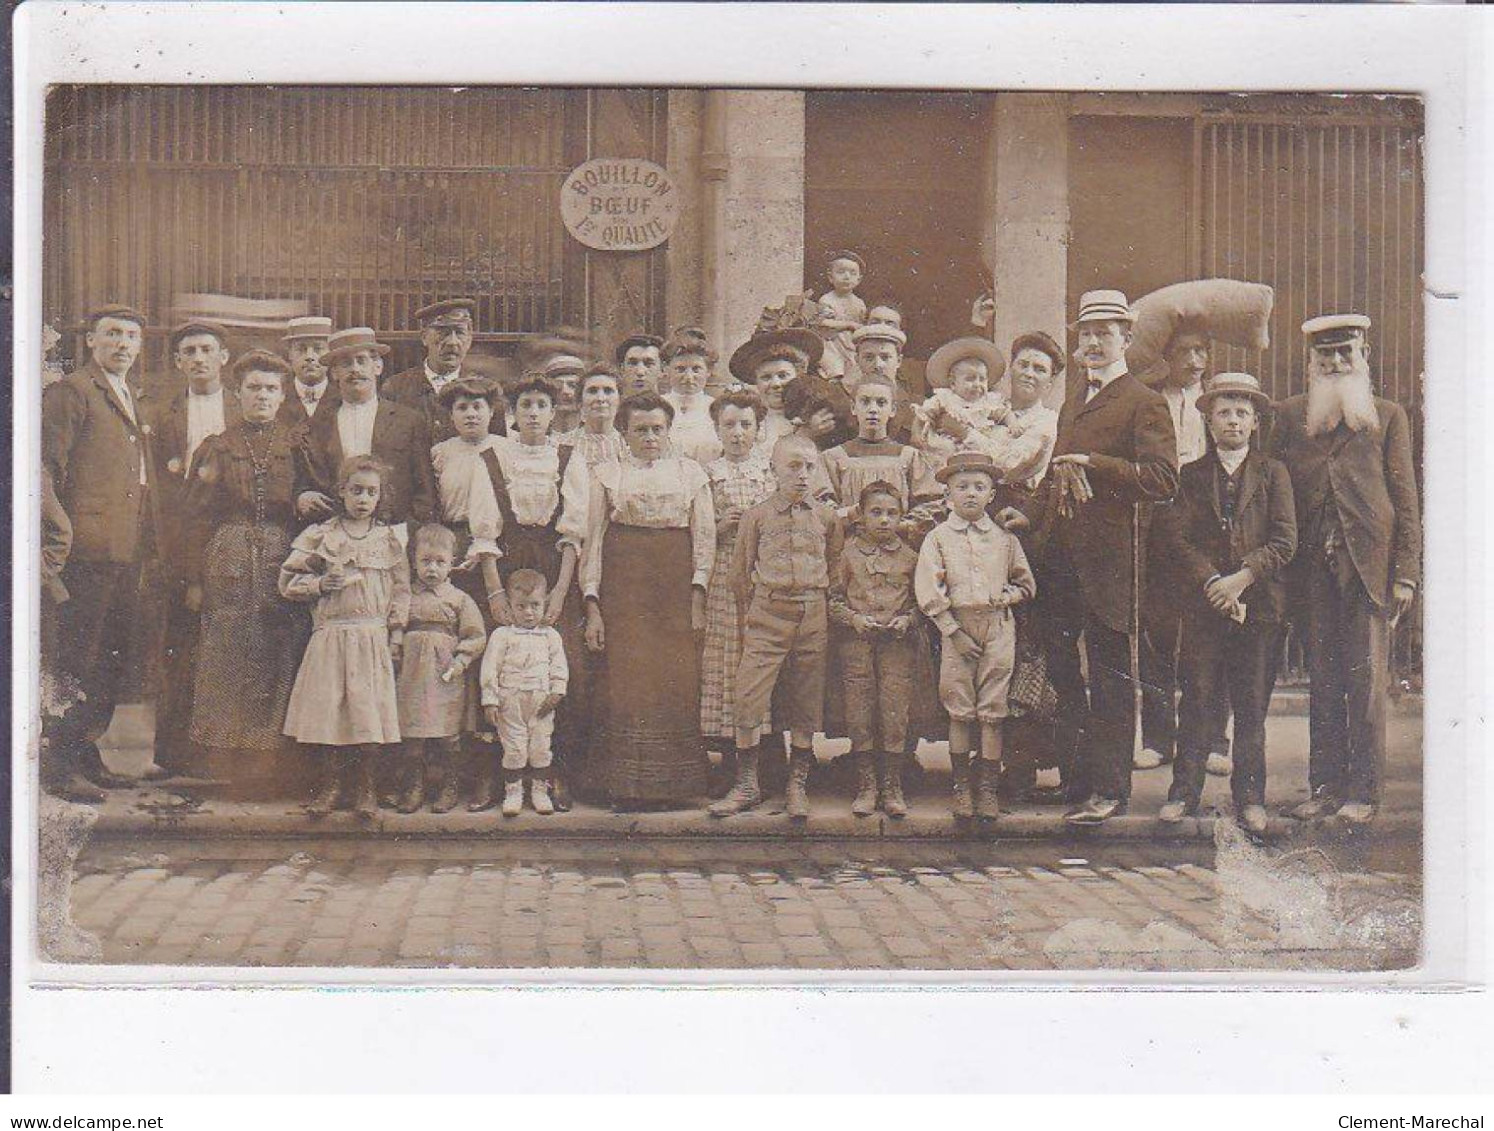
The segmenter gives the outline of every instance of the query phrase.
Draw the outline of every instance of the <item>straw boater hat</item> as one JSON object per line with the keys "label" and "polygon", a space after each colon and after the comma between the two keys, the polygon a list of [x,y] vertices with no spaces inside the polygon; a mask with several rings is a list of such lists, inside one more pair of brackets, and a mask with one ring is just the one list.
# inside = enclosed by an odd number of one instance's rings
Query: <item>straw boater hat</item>
{"label": "straw boater hat", "polygon": [[811,371],[823,356],[824,342],[814,331],[806,327],[790,327],[757,332],[734,351],[729,360],[728,367],[733,377],[747,385],[753,384],[754,372],[763,355],[776,346],[788,346],[806,355]]}
{"label": "straw boater hat", "polygon": [[415,311],[414,316],[419,323],[422,329],[434,327],[472,325],[475,317],[476,301],[470,298],[452,298],[430,304]]}
{"label": "straw boater hat", "polygon": [[586,365],[583,359],[577,356],[568,354],[557,354],[547,360],[540,371],[540,375],[547,377],[552,377],[559,374],[574,374],[579,375],[585,371]]}
{"label": "straw boater hat", "polygon": [[194,319],[177,324],[171,331],[168,338],[168,353],[174,353],[181,341],[189,336],[206,334],[215,338],[220,348],[226,348],[227,334],[225,328],[215,322]]}
{"label": "straw boater hat", "polygon": [[999,482],[1001,477],[1000,471],[991,456],[979,451],[957,451],[949,457],[943,468],[936,473],[936,480],[941,483],[946,483],[956,474],[963,472],[980,472],[989,475],[993,483]]}
{"label": "straw boater hat", "polygon": [[1137,317],[1123,292],[1116,290],[1096,290],[1085,292],[1081,295],[1079,315],[1069,327],[1073,329],[1086,322],[1118,321],[1134,324]]}
{"label": "straw boater hat", "polygon": [[947,343],[935,351],[928,361],[925,372],[926,381],[931,388],[945,388],[950,384],[950,370],[957,362],[968,359],[975,359],[984,362],[987,367],[990,387],[994,387],[1004,374],[1007,361],[1000,349],[991,341],[976,337],[964,337]]}
{"label": "straw boater hat", "polygon": [[298,340],[318,338],[323,339],[331,338],[332,330],[332,321],[329,317],[317,316],[303,316],[290,319],[286,325],[286,331],[281,340],[286,343]]}
{"label": "straw boater hat", "polygon": [[1198,412],[1206,415],[1211,409],[1213,401],[1224,396],[1247,398],[1254,403],[1258,411],[1270,409],[1271,401],[1254,376],[1243,373],[1221,373],[1210,379],[1197,399]]}
{"label": "straw boater hat", "polygon": [[1364,338],[1371,327],[1371,318],[1360,314],[1349,313],[1317,316],[1304,322],[1301,328],[1308,341],[1309,347],[1341,345]]}
{"label": "straw boater hat", "polygon": [[364,350],[374,350],[380,357],[387,356],[391,348],[377,341],[375,331],[368,327],[351,327],[331,335],[328,342],[329,348],[323,359],[323,363],[328,366],[343,354],[349,354]]}

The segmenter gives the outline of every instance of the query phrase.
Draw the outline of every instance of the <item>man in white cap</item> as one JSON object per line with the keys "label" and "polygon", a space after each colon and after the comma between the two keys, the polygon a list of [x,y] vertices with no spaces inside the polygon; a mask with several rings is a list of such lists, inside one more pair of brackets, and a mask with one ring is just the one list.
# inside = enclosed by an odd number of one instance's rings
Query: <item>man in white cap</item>
{"label": "man in white cap", "polygon": [[[1022,510],[1006,507],[998,517],[1008,526],[1032,519],[1037,556],[1039,614],[1044,622],[1049,672],[1059,695],[1058,756],[1069,798],[1080,803],[1065,816],[1073,824],[1095,825],[1124,812],[1129,800],[1135,721],[1133,642],[1137,633],[1143,504],[1171,499],[1178,482],[1176,439],[1164,399],[1128,372],[1125,357],[1135,317],[1122,291],[1102,290],[1084,293],[1076,323],[1079,369],[1061,412],[1050,472],[1034,502]],[[1081,634],[1085,640],[1088,682],[1080,670],[1079,644]]]}
{"label": "man in white cap", "polygon": [[332,331],[331,318],[316,316],[303,316],[289,320],[285,334],[282,338],[294,376],[294,382],[283,402],[278,415],[283,422],[294,427],[305,425],[321,411],[334,411],[337,401],[336,391],[332,389],[323,361]]}
{"label": "man in white cap", "polygon": [[1380,797],[1385,753],[1389,638],[1392,627],[1413,605],[1420,577],[1421,527],[1409,422],[1402,406],[1374,394],[1368,364],[1370,319],[1358,313],[1310,318],[1302,327],[1308,350],[1308,391],[1280,403],[1270,449],[1287,467],[1293,482],[1300,535],[1298,552],[1289,573],[1294,623],[1305,639],[1310,679],[1310,799],[1293,810],[1296,817],[1309,820],[1335,813],[1355,825],[1373,820]]}
{"label": "man in white cap", "polygon": [[863,376],[875,375],[888,381],[897,392],[893,416],[888,429],[888,438],[900,444],[911,444],[913,417],[906,389],[898,381],[907,337],[902,329],[889,323],[863,325],[851,334],[856,363],[855,369],[837,377],[810,375],[796,379],[784,392],[785,411],[790,418],[802,420],[822,451],[856,438],[858,427],[852,412],[855,387]]}
{"label": "man in white cap", "polygon": [[[456,435],[449,412],[439,404],[439,393],[452,381],[475,374],[464,373],[464,366],[475,337],[475,299],[454,298],[433,303],[415,311],[415,317],[421,328],[421,341],[426,353],[421,364],[393,375],[384,384],[379,394],[383,399],[415,410],[423,417],[434,444]],[[505,412],[495,411],[489,426],[490,433],[500,435],[506,432]]]}
{"label": "man in white cap", "polygon": [[348,456],[372,454],[391,468],[382,486],[377,516],[393,526],[431,521],[435,518],[436,500],[430,434],[419,411],[380,398],[377,382],[390,347],[378,342],[372,328],[356,326],[331,335],[325,361],[341,398],[337,408],[312,419],[302,439],[310,477],[317,487],[298,496],[297,509],[304,521],[320,521],[334,513],[338,468]]}

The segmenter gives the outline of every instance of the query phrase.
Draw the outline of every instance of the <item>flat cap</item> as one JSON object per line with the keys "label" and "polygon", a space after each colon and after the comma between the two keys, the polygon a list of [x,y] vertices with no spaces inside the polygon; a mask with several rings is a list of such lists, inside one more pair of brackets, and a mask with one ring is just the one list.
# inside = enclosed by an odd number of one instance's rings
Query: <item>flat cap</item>
{"label": "flat cap", "polygon": [[580,374],[586,370],[586,363],[582,358],[569,354],[556,354],[545,361],[540,374],[546,377],[564,373]]}
{"label": "flat cap", "polygon": [[206,334],[214,337],[222,348],[227,346],[227,333],[224,327],[217,323],[205,320],[193,319],[178,324],[172,328],[168,337],[168,352],[174,352],[182,340],[190,336]]}
{"label": "flat cap", "polygon": [[895,343],[901,351],[907,344],[907,335],[898,327],[888,324],[868,324],[860,327],[852,332],[852,340],[853,346],[858,346],[865,341],[889,341]]}
{"label": "flat cap", "polygon": [[436,326],[471,325],[475,320],[476,300],[469,298],[452,298],[430,304],[415,311],[414,316],[423,328]]}
{"label": "flat cap", "polygon": [[1322,315],[1309,319],[1303,323],[1301,328],[1310,346],[1328,346],[1344,344],[1362,338],[1371,327],[1371,319],[1365,315],[1349,313]]}
{"label": "flat cap", "polygon": [[330,338],[333,328],[331,318],[320,316],[302,316],[288,320],[285,333],[282,338],[283,342],[312,338]]}

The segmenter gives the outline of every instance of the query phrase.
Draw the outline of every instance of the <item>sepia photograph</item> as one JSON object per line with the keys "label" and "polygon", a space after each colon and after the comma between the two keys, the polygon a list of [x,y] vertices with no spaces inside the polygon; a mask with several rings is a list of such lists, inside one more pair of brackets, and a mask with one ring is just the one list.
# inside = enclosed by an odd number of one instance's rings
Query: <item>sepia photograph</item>
{"label": "sepia photograph", "polygon": [[45,95],[42,353],[16,386],[39,407],[40,538],[36,948],[44,962],[99,967],[610,971],[977,972],[1391,972],[1418,965],[1423,922],[1423,475],[1425,136],[1422,99],[1404,94],[621,87],[53,84]]}

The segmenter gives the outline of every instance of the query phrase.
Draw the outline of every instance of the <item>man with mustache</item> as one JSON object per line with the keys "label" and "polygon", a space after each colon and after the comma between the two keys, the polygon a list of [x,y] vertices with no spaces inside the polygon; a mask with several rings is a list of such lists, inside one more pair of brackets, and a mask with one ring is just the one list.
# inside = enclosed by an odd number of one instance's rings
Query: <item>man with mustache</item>
{"label": "man with mustache", "polygon": [[110,725],[129,657],[131,637],[138,625],[143,566],[155,550],[154,466],[148,451],[151,439],[146,396],[126,378],[142,347],[146,318],[128,306],[112,305],[97,310],[88,318],[85,340],[90,359],[80,369],[48,387],[42,400],[41,463],[73,528],[73,544],[59,578],[69,597],[58,609],[57,667],[76,683],[81,693],[60,718],[47,722],[42,770],[43,786],[56,795],[75,801],[101,801],[105,789],[134,785],[133,780],[110,772],[100,758],[97,742]]}
{"label": "man with mustache", "polygon": [[1402,406],[1374,395],[1368,366],[1370,318],[1357,313],[1311,318],[1301,326],[1308,346],[1308,391],[1280,403],[1271,448],[1291,474],[1300,531],[1299,549],[1289,572],[1294,621],[1306,644],[1310,683],[1310,799],[1292,811],[1301,820],[1336,814],[1354,825],[1372,821],[1379,801],[1385,751],[1389,636],[1392,626],[1412,607],[1420,578],[1421,525],[1408,419]]}
{"label": "man with mustache", "polygon": [[[380,398],[418,411],[425,420],[433,445],[456,435],[449,412],[439,404],[439,393],[451,382],[472,374],[463,372],[463,366],[474,340],[475,299],[455,298],[434,303],[415,311],[415,318],[420,324],[425,356],[421,365],[404,370],[388,379],[379,392]],[[495,410],[489,426],[490,434],[506,434],[506,413]]]}
{"label": "man with mustache", "polygon": [[[1178,483],[1176,438],[1164,398],[1128,372],[1125,356],[1136,317],[1122,291],[1086,291],[1075,323],[1080,371],[1060,412],[1054,455],[1040,492],[1030,503],[1001,509],[996,519],[1011,530],[1031,523],[1038,560],[1038,615],[1044,623],[1048,670],[1058,694],[1058,755],[1067,794],[1077,805],[1064,818],[1073,825],[1097,825],[1126,811],[1130,793],[1135,710],[1132,680],[1132,637],[1137,631],[1137,572],[1145,523],[1139,505],[1172,499]],[[1080,635],[1086,643],[1087,679],[1080,666]]]}
{"label": "man with mustache", "polygon": [[193,692],[199,613],[189,593],[190,559],[201,550],[192,537],[186,494],[198,449],[207,437],[221,434],[240,419],[237,397],[225,396],[221,376],[229,358],[226,331],[214,322],[191,321],[175,326],[168,340],[168,352],[185,385],[157,418],[153,446],[159,490],[164,622],[161,689],[157,701],[153,765],[144,772],[148,780],[186,772],[189,768],[188,733]]}

